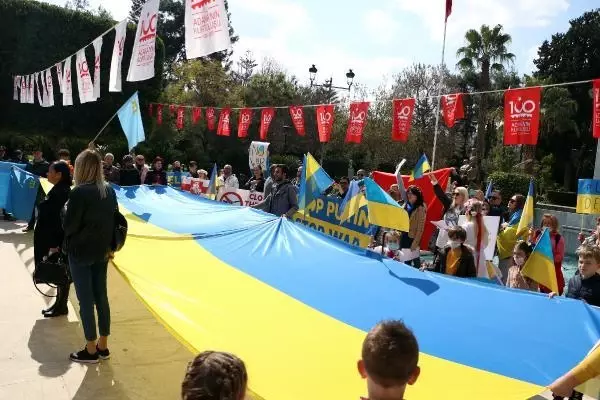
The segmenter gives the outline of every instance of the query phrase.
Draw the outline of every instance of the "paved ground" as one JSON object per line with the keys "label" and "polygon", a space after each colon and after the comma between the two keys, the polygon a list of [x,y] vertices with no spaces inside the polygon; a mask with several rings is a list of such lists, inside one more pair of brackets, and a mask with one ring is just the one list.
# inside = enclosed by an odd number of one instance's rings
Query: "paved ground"
{"label": "paved ground", "polygon": [[[112,360],[90,367],[71,363],[67,358],[70,352],[83,348],[84,340],[77,312],[72,305],[78,302],[72,289],[68,317],[49,320],[41,317],[41,311],[51,301],[36,291],[32,283],[33,235],[20,233],[25,224],[0,221],[0,311],[0,333],[0,400],[57,400],[74,399],[79,400],[180,399],[180,384],[186,367],[193,355],[172,336],[165,329],[142,304],[115,268],[109,268],[109,295],[112,317],[112,333],[109,344],[112,354]],[[547,393],[534,399],[539,400],[553,398]],[[53,294],[52,289],[40,287],[49,294]]]}
{"label": "paved ground", "polygon": [[109,295],[112,312],[112,334],[109,345],[113,355],[110,361],[89,367],[71,363],[67,358],[70,352],[83,348],[84,340],[77,312],[72,306],[78,302],[72,289],[69,316],[50,320],[42,318],[41,311],[50,301],[35,290],[31,278],[33,254],[32,239],[34,235],[21,233],[24,224],[2,222],[0,224],[0,270],[2,274],[0,281],[0,365],[0,400],[56,400],[73,399],[82,400],[93,399],[112,400],[135,399],[180,399],[180,384],[186,367],[193,355],[166,331],[142,304],[118,272],[111,268],[109,274]]}

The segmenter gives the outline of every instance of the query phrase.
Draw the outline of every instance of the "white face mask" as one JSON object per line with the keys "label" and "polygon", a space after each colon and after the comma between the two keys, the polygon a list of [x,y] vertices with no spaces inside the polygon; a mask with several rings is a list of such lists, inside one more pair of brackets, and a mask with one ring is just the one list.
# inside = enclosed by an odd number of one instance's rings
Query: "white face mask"
{"label": "white face mask", "polygon": [[453,249],[459,248],[462,244],[461,242],[453,240],[449,240],[448,243],[449,246]]}
{"label": "white face mask", "polygon": [[472,216],[477,216],[477,212],[475,211],[471,211],[470,214]]}
{"label": "white face mask", "polygon": [[388,242],[387,246],[389,250],[395,251],[399,249],[399,247],[400,247],[398,242]]}
{"label": "white face mask", "polygon": [[520,267],[521,266],[523,266],[525,262],[525,258],[523,257],[515,257],[517,256],[513,257],[516,265]]}

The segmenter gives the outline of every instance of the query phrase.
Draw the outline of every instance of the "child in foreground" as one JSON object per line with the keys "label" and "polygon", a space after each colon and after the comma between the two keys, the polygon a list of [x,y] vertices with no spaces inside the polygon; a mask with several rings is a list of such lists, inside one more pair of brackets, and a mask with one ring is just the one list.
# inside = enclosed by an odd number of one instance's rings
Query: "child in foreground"
{"label": "child in foreground", "polygon": [[233,354],[211,351],[207,351],[200,354],[189,364],[182,386],[182,400],[244,400],[246,394],[247,382],[248,378],[244,362]]}
{"label": "child in foreground", "polygon": [[448,242],[446,247],[442,249],[435,259],[433,266],[433,270],[440,273],[465,278],[476,278],[477,272],[474,256],[470,248],[464,245],[467,237],[467,234],[464,228],[460,226],[453,226],[448,231]]}
{"label": "child in foreground", "polygon": [[358,370],[362,378],[367,380],[368,397],[361,400],[403,400],[407,385],[413,385],[418,379],[420,372],[418,364],[419,350],[417,341],[411,330],[406,327],[401,321],[391,321],[380,322],[368,333],[363,343],[362,352],[362,359],[358,361]]}

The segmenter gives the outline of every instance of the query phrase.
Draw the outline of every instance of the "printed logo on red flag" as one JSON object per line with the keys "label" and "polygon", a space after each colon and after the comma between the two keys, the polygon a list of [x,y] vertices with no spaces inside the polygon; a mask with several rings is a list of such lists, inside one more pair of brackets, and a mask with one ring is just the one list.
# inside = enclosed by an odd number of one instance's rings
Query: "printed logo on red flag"
{"label": "printed logo on red flag", "polygon": [[370,102],[357,102],[350,105],[350,118],[345,141],[347,143],[361,143],[363,131],[367,121],[367,115]]}
{"label": "printed logo on red flag", "polygon": [[201,119],[202,113],[202,109],[198,107],[194,107],[192,113],[192,121],[195,126],[199,121]]}
{"label": "printed logo on red flag", "polygon": [[600,138],[600,79],[593,80],[593,120],[592,118],[593,136],[595,138]]}
{"label": "printed logo on red flag", "polygon": [[163,106],[162,104],[158,104],[157,107],[157,124],[162,126]]}
{"label": "printed logo on red flag", "polygon": [[442,96],[441,100],[443,116],[445,124],[448,128],[452,128],[455,124],[456,120],[464,119],[464,108],[462,98],[462,93],[454,94],[446,95]]}
{"label": "printed logo on red flag", "polygon": [[304,114],[302,106],[290,106],[289,109],[291,118],[297,132],[301,136],[305,136],[305,131]]}
{"label": "printed logo on red flag", "polygon": [[151,102],[149,105],[148,113],[149,111],[149,116],[152,117],[153,115],[153,105]]}
{"label": "printed logo on red flag", "polygon": [[184,127],[184,121],[185,111],[185,107],[181,106],[179,108],[178,106],[177,113],[176,126],[178,130],[182,130]]}
{"label": "printed logo on red flag", "polygon": [[537,145],[540,113],[540,107],[541,87],[531,87],[533,88],[514,89],[510,89],[505,92],[504,107],[504,145]]}
{"label": "printed logo on red flag", "polygon": [[206,111],[207,125],[208,129],[212,131],[214,131],[216,127],[215,128],[216,120],[216,113],[214,108],[213,107],[209,107]]}
{"label": "printed logo on red flag", "polygon": [[318,132],[319,134],[319,140],[322,144],[330,141],[334,120],[334,105],[319,105],[316,111]]}
{"label": "printed logo on red flag", "polygon": [[231,109],[229,108],[224,108],[221,112],[218,124],[217,135],[220,136],[230,136],[231,131],[230,130],[230,119]]}
{"label": "printed logo on red flag", "polygon": [[238,126],[238,138],[244,138],[248,136],[248,130],[252,121],[252,116],[253,112],[252,109],[245,108],[240,111]]}
{"label": "printed logo on red flag", "polygon": [[408,139],[412,123],[415,104],[415,98],[409,98],[407,99],[394,99],[393,102],[392,141],[406,142]]}
{"label": "printed logo on red flag", "polygon": [[260,138],[262,141],[266,140],[269,128],[272,121],[275,115],[275,109],[273,108],[264,108],[261,112]]}

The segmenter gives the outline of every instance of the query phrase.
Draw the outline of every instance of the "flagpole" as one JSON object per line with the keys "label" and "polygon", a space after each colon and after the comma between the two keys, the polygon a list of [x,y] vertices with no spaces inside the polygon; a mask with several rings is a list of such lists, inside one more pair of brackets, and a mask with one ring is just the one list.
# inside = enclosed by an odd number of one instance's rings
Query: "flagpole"
{"label": "flagpole", "polygon": [[436,113],[435,111],[436,119],[434,133],[434,139],[433,148],[431,169],[434,170],[435,168],[436,154],[437,140],[439,128],[440,113],[441,93],[444,75],[445,57],[446,31],[447,33],[447,20],[448,16],[446,16],[444,27],[443,43],[442,52],[442,58],[440,68],[440,80],[437,93],[436,100]]}
{"label": "flagpole", "polygon": [[105,124],[100,130],[98,133],[90,143],[94,143],[101,134],[114,118],[117,116],[118,112],[112,115],[112,116]]}

